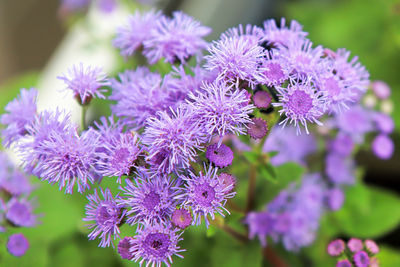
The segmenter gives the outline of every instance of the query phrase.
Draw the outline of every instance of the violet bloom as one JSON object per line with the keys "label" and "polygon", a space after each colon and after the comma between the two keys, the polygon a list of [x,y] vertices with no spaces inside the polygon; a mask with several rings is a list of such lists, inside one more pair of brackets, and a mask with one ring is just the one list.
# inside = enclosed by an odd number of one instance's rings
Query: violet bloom
{"label": "violet bloom", "polygon": [[215,82],[211,84],[204,84],[202,88],[204,90],[196,95],[188,94],[192,101],[188,104],[192,106],[196,119],[209,137],[210,140],[215,133],[221,138],[228,133],[233,133],[237,135],[241,134],[245,134],[245,130],[250,122],[249,114],[252,113],[254,106],[248,103],[248,99],[244,90],[235,89],[222,83]]}
{"label": "violet bloom", "polygon": [[353,255],[353,259],[356,267],[368,267],[369,265],[369,258],[368,254],[364,251],[358,251]]}
{"label": "violet bloom", "polygon": [[312,42],[307,39],[300,40],[296,40],[290,43],[289,44],[287,49],[279,49],[280,57],[287,61],[289,66],[289,72],[294,74],[303,76],[308,77],[313,77],[317,74],[321,74],[325,70],[325,66],[322,64],[322,60],[323,50],[322,46],[312,47]]}
{"label": "violet bloom", "polygon": [[219,182],[216,168],[209,167],[204,174],[201,171],[198,176],[190,172],[190,176],[188,177],[182,176],[181,178],[186,181],[185,188],[185,192],[177,197],[184,200],[183,205],[184,208],[191,208],[193,215],[193,225],[199,225],[201,222],[201,218],[204,217],[207,228],[209,224],[208,217],[209,215],[213,221],[215,218],[215,213],[218,213],[224,217],[224,211],[229,214],[229,211],[224,207],[227,199],[234,197],[236,193],[231,191],[232,185],[227,186]]}
{"label": "violet bloom", "polygon": [[183,258],[180,254],[181,252],[186,251],[178,246],[178,242],[182,240],[181,236],[182,232],[178,233],[179,229],[173,228],[169,225],[155,224],[156,225],[146,224],[139,227],[136,235],[132,241],[132,246],[130,250],[133,256],[132,260],[136,262],[139,261],[140,266],[141,265],[146,262],[146,266],[162,267],[162,263],[169,267],[172,262],[172,256],[174,255]]}
{"label": "violet bloom", "polygon": [[156,26],[158,20],[162,17],[161,12],[156,12],[152,10],[151,11],[140,13],[139,11],[135,11],[135,13],[129,17],[126,24],[117,28],[116,37],[113,41],[113,45],[121,50],[121,54],[126,57],[128,56],[132,56],[136,50],[139,50],[143,48],[143,43],[151,37],[150,33]]}
{"label": "violet bloom", "polygon": [[1,177],[2,176],[0,179],[0,190],[4,190],[10,194],[14,196],[27,195],[33,190],[33,186],[31,185],[27,176],[22,172],[18,170],[13,170],[12,172],[5,174],[1,174],[1,170],[0,173]]}
{"label": "violet bloom", "polygon": [[29,201],[25,199],[17,200],[19,199],[13,198],[7,203],[5,218],[11,223],[16,226],[29,227],[35,226],[37,223],[37,216],[33,213],[34,207],[34,205]]}
{"label": "violet bloom", "polygon": [[279,95],[279,103],[273,103],[273,105],[282,108],[279,112],[281,116],[285,114],[286,118],[282,121],[279,124],[284,126],[289,123],[294,125],[297,129],[297,133],[301,133],[300,124],[304,126],[307,134],[309,134],[307,122],[315,123],[319,125],[323,125],[318,119],[322,116],[325,109],[326,100],[320,92],[316,91],[310,83],[310,79],[302,82],[292,80],[287,88],[281,87],[276,87]]}
{"label": "violet bloom", "polygon": [[265,58],[262,62],[263,70],[262,75],[263,73],[263,78],[261,81],[261,83],[271,87],[274,86],[279,86],[287,80],[289,76],[291,69],[288,60],[285,58],[280,56],[279,52],[267,52]]}
{"label": "violet bloom", "polygon": [[251,135],[249,136],[255,139],[262,139],[267,133],[268,129],[267,122],[261,118],[253,118],[250,120],[254,123],[249,124],[248,134]]}
{"label": "violet bloom", "polygon": [[234,27],[229,29],[223,33],[221,35],[220,39],[241,38],[244,40],[246,40],[250,43],[254,45],[258,45],[261,41],[261,39],[263,36],[263,30],[257,26],[252,25],[248,24],[244,26],[240,24],[238,27]]}
{"label": "violet bloom", "polygon": [[171,221],[175,226],[180,228],[183,229],[187,228],[192,222],[192,216],[190,212],[188,210],[184,209],[177,209],[172,213],[171,220]]}
{"label": "violet bloom", "polygon": [[32,88],[28,90],[26,89],[21,89],[20,93],[17,98],[8,103],[5,108],[6,113],[0,116],[0,123],[7,126],[7,127],[0,132],[3,138],[3,143],[5,147],[9,147],[13,143],[18,140],[22,137],[27,134],[26,127],[32,123],[35,119],[37,108],[36,104],[38,91],[36,89]]}
{"label": "violet bloom", "polygon": [[25,236],[23,234],[19,233],[15,234],[12,234],[9,238],[7,242],[7,249],[10,254],[14,256],[19,257],[23,256],[25,254],[29,247],[29,243]]}
{"label": "violet bloom", "polygon": [[267,235],[268,235],[273,231],[275,222],[274,216],[270,213],[269,213],[265,211],[263,212],[249,212],[245,220],[245,224],[247,224],[249,228],[249,238],[252,239],[257,236],[262,246],[265,247],[267,244]]}
{"label": "violet bloom", "polygon": [[264,34],[263,41],[267,42],[269,45],[276,46],[282,45],[283,46],[288,46],[291,42],[295,42],[297,40],[304,40],[308,33],[302,30],[302,25],[297,22],[298,21],[292,20],[290,23],[290,25],[286,26],[285,18],[281,18],[280,27],[278,27],[275,20],[273,19],[268,20],[263,22],[264,30]]}
{"label": "violet bloom", "polygon": [[233,192],[236,186],[237,180],[236,182],[236,178],[231,174],[227,173],[220,173],[218,176],[219,181],[222,185],[222,186],[226,187],[230,187],[231,188],[231,192]]}
{"label": "violet bloom", "polygon": [[330,210],[335,211],[339,210],[343,205],[345,197],[343,190],[339,188],[331,188],[333,189],[329,189],[326,194],[327,201],[327,205]]}
{"label": "violet bloom", "polygon": [[287,127],[283,128],[279,127],[274,127],[268,137],[264,145],[263,152],[277,152],[279,153],[271,158],[271,163],[276,166],[283,164],[287,162],[295,162],[304,165],[306,164],[306,157],[313,153],[317,150],[317,144],[315,136],[312,133],[308,135],[297,135],[295,127]]}
{"label": "violet bloom", "polygon": [[224,38],[218,41],[214,41],[212,45],[209,46],[208,50],[210,54],[204,57],[207,61],[205,68],[211,71],[217,71],[219,74],[217,79],[227,83],[232,84],[239,88],[239,82],[245,82],[252,88],[262,80],[263,80],[261,63],[264,53],[263,48],[254,43],[247,38],[242,36],[238,37]]}
{"label": "violet bloom", "polygon": [[378,131],[385,134],[391,134],[394,130],[395,126],[394,123],[393,118],[386,114],[378,112],[374,113],[373,112],[372,118]]}
{"label": "violet bloom", "polygon": [[363,248],[363,244],[361,240],[357,238],[352,238],[347,242],[347,246],[352,253],[353,251],[353,253],[361,251]]}
{"label": "violet bloom", "polygon": [[372,240],[369,239],[364,241],[365,245],[367,251],[372,254],[376,254],[379,253],[379,248],[377,244]]}
{"label": "violet bloom", "polygon": [[95,150],[97,141],[90,130],[79,136],[75,129],[67,132],[51,131],[48,134],[48,139],[41,142],[39,146],[34,148],[34,153],[38,154],[38,161],[32,172],[42,180],[47,181],[51,184],[58,183],[60,191],[65,187],[65,192],[71,194],[76,183],[78,187],[78,192],[81,193],[89,188],[89,182],[93,183],[94,179],[92,171],[94,170],[95,158]]}
{"label": "violet bloom", "polygon": [[68,132],[74,131],[77,126],[72,124],[70,120],[70,114],[68,114],[63,111],[57,109],[56,111],[44,111],[37,115],[35,119],[32,124],[27,127],[27,131],[30,137],[19,144],[18,145],[18,150],[21,155],[23,164],[25,169],[29,174],[33,174],[37,176],[33,171],[38,163],[43,157],[42,153],[40,152],[40,148],[43,142],[50,140],[51,133],[56,132],[60,135],[63,135]]}
{"label": "violet bloom", "polygon": [[163,57],[165,58],[165,61],[172,64],[177,62],[184,63],[192,56],[198,53],[208,45],[202,38],[210,33],[211,29],[202,25],[191,17],[180,11],[175,11],[172,18],[162,16],[156,20],[156,25],[151,29],[149,38],[144,41],[144,49],[143,53],[151,64],[155,63]]}
{"label": "violet bloom", "polygon": [[352,138],[347,134],[340,132],[339,132],[336,137],[330,144],[330,151],[334,152],[343,156],[349,156],[352,152],[354,148],[354,142]]}
{"label": "violet bloom", "polygon": [[130,251],[133,245],[133,237],[124,237],[118,244],[118,252],[123,260],[124,259],[132,260],[133,256],[134,256]]}
{"label": "violet bloom", "polygon": [[177,193],[177,189],[176,184],[168,176],[155,176],[151,177],[147,174],[143,172],[139,172],[137,177],[134,183],[127,179],[125,180],[127,184],[125,187],[120,188],[124,193],[124,195],[119,202],[128,210],[127,215],[127,223],[132,225],[142,221],[162,223],[168,220],[178,203],[174,198]]}
{"label": "violet bloom", "polygon": [[353,184],[355,181],[355,165],[354,161],[350,158],[336,153],[331,153],[327,155],[325,165],[325,171],[331,182],[335,184]]}
{"label": "violet bloom", "polygon": [[365,134],[369,132],[374,130],[371,118],[371,112],[365,109],[360,106],[352,106],[351,108],[341,113],[336,116],[336,125],[342,132],[346,133],[353,138],[354,142],[361,143]]}
{"label": "violet bloom", "polygon": [[376,136],[372,143],[372,150],[374,153],[378,158],[386,160],[391,158],[394,152],[394,148],[395,148],[394,144],[390,137],[384,134],[383,134]]}
{"label": "violet bloom", "polygon": [[335,70],[335,74],[342,80],[346,81],[346,83],[350,84],[352,89],[359,93],[365,92],[369,84],[369,74],[365,67],[358,62],[358,57],[354,57],[350,59],[350,52],[344,49],[338,49],[335,56],[332,60],[334,65],[332,70]]}
{"label": "violet bloom", "polygon": [[258,108],[268,108],[271,102],[271,96],[265,91],[256,91],[252,97],[254,105]]}
{"label": "violet bloom", "polygon": [[93,229],[91,233],[88,236],[90,240],[95,240],[98,236],[101,240],[99,246],[102,247],[107,247],[111,245],[111,238],[115,239],[119,237],[120,230],[119,229],[119,225],[124,217],[125,213],[121,208],[116,202],[110,190],[107,187],[105,190],[101,189],[100,190],[102,197],[100,197],[96,189],[93,194],[88,195],[87,198],[89,201],[85,208],[86,210],[86,217],[82,219],[85,221],[94,221],[94,223],[88,225],[88,229]]}
{"label": "violet bloom", "polygon": [[109,99],[116,101],[118,102],[110,107],[114,115],[121,117],[121,123],[131,128],[133,127],[140,128],[146,125],[146,120],[150,117],[155,116],[158,111],[167,111],[169,107],[174,103],[169,103],[169,95],[166,91],[163,85],[163,80],[160,74],[151,72],[147,67],[140,67],[133,71],[129,70],[119,74],[119,81],[115,79],[111,80],[113,90]]}
{"label": "violet bloom", "polygon": [[190,161],[194,161],[198,149],[201,149],[201,144],[206,140],[199,128],[198,123],[195,122],[193,118],[193,111],[187,107],[181,106],[174,111],[172,108],[169,115],[167,112],[159,112],[157,117],[150,117],[147,122],[148,125],[143,134],[143,143],[149,147],[148,150],[149,154],[147,159],[158,172],[166,173],[170,173],[179,169],[189,167]]}
{"label": "violet bloom", "polygon": [[343,259],[345,260],[339,260],[336,265],[336,267],[351,267],[353,266],[351,262],[347,259]]}
{"label": "violet bloom", "polygon": [[217,167],[223,168],[228,166],[231,165],[234,157],[233,152],[229,147],[224,144],[219,145],[215,143],[207,147],[206,154],[206,158]]}
{"label": "violet bloom", "polygon": [[103,73],[102,69],[98,67],[86,66],[81,63],[78,65],[74,65],[69,69],[67,73],[57,77],[59,79],[64,81],[68,88],[73,91],[74,95],[80,105],[86,105],[90,103],[91,99],[96,97],[106,99],[103,93],[107,90],[101,88],[110,85],[105,73]]}
{"label": "violet bloom", "polygon": [[114,136],[110,136],[108,142],[104,142],[99,146],[100,150],[96,153],[98,157],[96,164],[96,168],[97,172],[103,176],[118,176],[118,182],[122,181],[121,180],[121,176],[130,174],[133,168],[137,167],[137,164],[135,162],[142,150],[139,148],[137,135],[133,133],[119,133],[119,135]]}
{"label": "violet bloom", "polygon": [[390,97],[391,94],[391,90],[387,83],[378,80],[371,83],[371,86],[374,93],[378,98],[384,100]]}
{"label": "violet bloom", "polygon": [[327,251],[330,256],[336,256],[334,257],[341,255],[345,250],[345,246],[346,246],[343,240],[339,239],[337,239],[332,241],[328,244]]}

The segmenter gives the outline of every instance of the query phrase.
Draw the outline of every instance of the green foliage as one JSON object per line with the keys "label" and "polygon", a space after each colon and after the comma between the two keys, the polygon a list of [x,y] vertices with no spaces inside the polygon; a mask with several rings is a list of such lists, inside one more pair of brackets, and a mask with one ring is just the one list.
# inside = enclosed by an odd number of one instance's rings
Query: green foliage
{"label": "green foliage", "polygon": [[392,192],[378,188],[361,184],[351,187],[350,187],[346,193],[346,201],[344,207],[334,214],[333,221],[339,231],[344,233],[350,236],[354,236],[362,238],[376,238],[392,230],[400,224],[400,197]]}

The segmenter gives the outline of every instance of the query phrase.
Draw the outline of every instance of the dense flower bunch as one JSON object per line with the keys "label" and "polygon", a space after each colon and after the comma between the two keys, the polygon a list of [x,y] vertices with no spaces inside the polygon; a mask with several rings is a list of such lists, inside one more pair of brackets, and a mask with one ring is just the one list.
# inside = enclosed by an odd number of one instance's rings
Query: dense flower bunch
{"label": "dense flower bunch", "polygon": [[[308,167],[307,156],[317,153],[318,138],[325,142],[323,171],[305,174],[300,184],[291,184],[260,212],[255,211],[251,201],[244,215],[250,238],[258,236],[262,245],[266,245],[267,235],[277,242],[282,242],[286,249],[295,251],[312,243],[318,230],[320,217],[325,210],[338,210],[344,201],[343,186],[354,183],[354,162],[352,158],[358,146],[375,131],[381,133],[375,138],[372,149],[379,158],[389,158],[393,152],[393,144],[388,136],[393,130],[393,123],[388,115],[374,110],[374,106],[363,107],[360,102],[369,85],[369,72],[347,51],[341,48],[335,52],[320,46],[314,47],[299,23],[292,21],[287,27],[283,18],[279,28],[274,20],[267,20],[262,27],[248,25],[230,29],[221,35],[219,40],[208,43],[203,39],[212,30],[182,12],[174,12],[170,18],[158,12],[151,11],[132,15],[125,24],[118,28],[113,44],[125,58],[141,54],[147,59],[147,65],[124,71],[113,78],[107,78],[99,68],[81,64],[71,67],[69,74],[60,76],[85,111],[93,98],[105,98],[105,89],[110,89],[112,115],[101,119],[88,127],[75,125],[66,112],[59,110],[38,112],[36,108],[37,92],[33,89],[22,91],[20,97],[10,103],[1,119],[6,128],[2,132],[6,147],[13,147],[20,153],[26,171],[70,194],[74,191],[84,193],[104,179],[111,179],[120,184],[118,193],[106,188],[96,188],[87,198],[85,221],[89,221],[89,240],[98,239],[101,247],[115,246],[114,240],[118,240],[117,249],[122,258],[153,266],[171,265],[173,254],[182,258],[179,241],[183,239],[185,227],[205,223],[206,227],[228,214],[227,203],[235,196],[236,178],[228,171],[235,158],[235,152],[254,150],[258,158],[249,163],[253,169],[261,163],[273,167],[292,161]],[[121,236],[120,226],[124,224],[132,226],[132,236]],[[157,66],[170,66],[170,71],[156,71]]]}
{"label": "dense flower bunch", "polygon": [[327,247],[327,251],[329,255],[338,259],[336,266],[339,267],[379,267],[379,262],[376,256],[379,252],[379,248],[377,244],[372,240],[365,240],[364,242],[361,240],[356,238],[352,238],[346,243],[341,239],[337,239],[330,242]]}
{"label": "dense flower bunch", "polygon": [[[0,152],[0,232],[6,233],[9,228],[29,227],[33,227],[38,224],[38,215],[34,213],[36,202],[31,197],[31,193],[34,189],[34,187],[30,182],[26,174],[14,166],[12,162],[4,152]],[[29,247],[29,243],[26,237],[21,233],[16,233],[9,236],[7,243],[7,249],[10,254],[19,257],[25,254]]]}

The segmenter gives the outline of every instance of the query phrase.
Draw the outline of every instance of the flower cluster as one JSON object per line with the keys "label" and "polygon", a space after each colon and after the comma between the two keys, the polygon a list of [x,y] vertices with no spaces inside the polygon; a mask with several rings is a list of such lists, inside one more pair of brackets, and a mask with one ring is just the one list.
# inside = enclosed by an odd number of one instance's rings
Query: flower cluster
{"label": "flower cluster", "polygon": [[377,244],[372,240],[365,240],[364,242],[361,240],[356,238],[352,238],[346,243],[341,239],[337,239],[330,242],[327,247],[327,251],[330,256],[339,258],[336,265],[338,267],[379,267],[379,262],[376,256],[379,252],[379,248]]}
{"label": "flower cluster", "polygon": [[[7,228],[18,227],[34,227],[38,222],[38,215],[34,213],[36,202],[31,197],[31,193],[34,189],[34,187],[30,182],[26,174],[14,166],[14,165],[4,152],[0,152],[0,232],[7,232]],[[24,255],[29,247],[29,243],[25,236],[21,233],[17,233],[9,236],[7,244],[7,249],[10,254],[19,257]]]}
{"label": "flower cluster", "polygon": [[[314,241],[322,214],[327,210],[338,210],[344,202],[343,186],[354,183],[354,154],[365,139],[378,131],[371,148],[377,156],[383,159],[391,158],[394,146],[389,136],[393,130],[393,122],[389,115],[375,109],[374,105],[362,106],[361,101],[369,86],[368,72],[348,51],[341,49],[334,52],[321,46],[314,47],[299,23],[292,21],[287,27],[283,18],[279,28],[274,20],[264,21],[263,28],[251,25],[234,27],[223,33],[218,40],[208,44],[203,38],[212,30],[182,12],[175,12],[169,17],[154,11],[133,14],[126,24],[118,28],[113,44],[125,59],[142,53],[146,61],[144,65],[118,73],[110,79],[97,67],[73,66],[67,75],[60,76],[85,112],[94,97],[102,99],[110,105],[112,116],[100,118],[87,128],[84,115],[81,128],[77,127],[65,111],[37,111],[36,104],[37,93],[34,89],[22,90],[20,96],[8,104],[0,120],[5,127],[2,131],[4,145],[14,147],[20,154],[26,171],[70,194],[76,191],[83,194],[95,187],[94,191],[87,195],[86,215],[84,219],[88,224],[90,240],[99,239],[99,247],[115,247],[122,258],[153,266],[170,265],[174,255],[182,258],[179,242],[183,239],[185,229],[190,226],[209,225],[223,219],[229,213],[227,204],[236,195],[235,188],[238,183],[230,168],[238,155],[245,155],[253,171],[269,163],[269,169],[292,161],[304,166],[310,166],[308,158],[318,152],[317,144],[323,143],[327,149],[323,164],[318,161],[320,172],[304,174],[301,184],[291,184],[283,190],[260,212],[255,211],[251,201],[255,193],[251,185],[257,175],[250,174],[248,204],[244,216],[250,238],[258,237],[262,245],[266,246],[266,237],[282,243],[287,250],[296,251]],[[20,218],[10,210],[21,207],[31,211],[26,199],[14,198],[1,205],[6,220],[21,226],[33,226],[36,217]],[[384,98],[388,93],[384,85],[374,83],[375,97]],[[120,185],[115,191],[98,185],[105,179]],[[132,228],[132,236],[122,236],[120,228],[124,223]],[[15,238],[10,244],[23,244]],[[359,261],[366,261],[362,255],[355,257]]]}

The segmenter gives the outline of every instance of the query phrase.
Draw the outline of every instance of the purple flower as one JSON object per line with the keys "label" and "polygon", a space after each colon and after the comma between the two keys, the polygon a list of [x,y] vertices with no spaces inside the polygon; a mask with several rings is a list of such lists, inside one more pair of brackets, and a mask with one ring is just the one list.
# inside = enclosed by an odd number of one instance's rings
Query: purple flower
{"label": "purple flower", "polygon": [[345,196],[343,190],[339,188],[335,187],[327,191],[326,197],[327,199],[327,205],[330,210],[335,211],[339,210],[343,205]]}
{"label": "purple flower", "polygon": [[318,120],[323,114],[325,107],[325,99],[322,94],[314,89],[309,80],[303,81],[302,82],[291,80],[287,88],[276,86],[279,96],[279,103],[273,103],[274,106],[281,107],[283,108],[279,111],[280,115],[284,114],[286,118],[278,124],[285,126],[288,122],[296,127],[297,133],[301,133],[300,124],[301,124],[305,127],[307,134],[309,134],[307,122],[315,123],[319,125],[323,124]]}
{"label": "purple flower", "polygon": [[331,182],[335,184],[353,184],[355,180],[354,168],[355,164],[351,158],[335,153],[331,153],[327,155],[325,163],[326,167],[325,171]]}
{"label": "purple flower", "polygon": [[210,160],[215,166],[222,168],[226,167],[232,164],[233,159],[234,157],[233,152],[229,147],[224,144],[219,145],[216,143],[207,147],[206,154],[206,158]]}
{"label": "purple flower", "polygon": [[271,163],[276,166],[288,162],[295,162],[304,165],[306,164],[305,160],[307,156],[313,153],[317,150],[317,144],[315,136],[312,133],[308,135],[297,135],[295,127],[287,127],[283,128],[279,127],[274,127],[268,137],[264,145],[263,152],[271,152],[275,151],[279,153],[271,158]]}
{"label": "purple flower", "polygon": [[97,190],[95,189],[94,193],[87,196],[89,203],[85,206],[86,212],[86,217],[82,219],[85,221],[95,221],[87,227],[94,230],[88,235],[89,240],[93,240],[97,238],[97,237],[101,238],[99,246],[102,247],[106,247],[110,246],[111,242],[111,237],[115,239],[119,237],[120,229],[119,231],[119,226],[125,214],[122,210],[120,206],[116,203],[110,190],[108,188],[104,190],[100,189],[102,197],[99,197]]}
{"label": "purple flower", "polygon": [[61,132],[53,130],[48,133],[48,139],[40,142],[39,146],[34,148],[34,153],[39,154],[36,157],[38,160],[32,172],[42,180],[47,181],[52,184],[58,183],[60,191],[65,187],[65,192],[71,194],[76,182],[78,186],[78,192],[81,193],[89,188],[88,181],[93,183],[94,179],[92,171],[93,171],[95,162],[95,150],[98,140],[94,138],[90,130],[79,136],[75,129],[67,132]]}
{"label": "purple flower", "polygon": [[172,213],[171,220],[171,221],[175,226],[180,228],[183,229],[187,228],[192,222],[192,217],[189,211],[185,209],[177,209]]}
{"label": "purple flower", "polygon": [[20,94],[17,98],[13,100],[6,105],[5,109],[7,113],[0,115],[0,123],[7,126],[7,127],[0,132],[3,138],[3,143],[7,148],[14,142],[18,140],[23,136],[27,134],[26,127],[32,123],[35,119],[37,108],[36,104],[38,91],[36,89],[32,88],[28,90],[26,89],[21,89]]}
{"label": "purple flower", "polygon": [[361,143],[363,139],[364,134],[373,130],[373,126],[371,118],[371,112],[365,109],[360,106],[352,106],[351,108],[341,113],[336,116],[336,124],[339,129],[345,133],[351,136],[356,143]]}
{"label": "purple flower", "polygon": [[172,64],[178,61],[184,63],[192,56],[200,52],[200,50],[206,48],[207,44],[202,38],[210,33],[211,29],[202,25],[191,17],[180,11],[173,12],[173,18],[170,18],[163,16],[156,20],[156,26],[151,29],[149,38],[144,41],[144,54],[147,58],[150,64],[154,64],[164,56],[166,62],[168,62]]}
{"label": "purple flower", "polygon": [[295,74],[308,77],[313,77],[317,74],[322,73],[325,67],[321,58],[323,54],[323,50],[322,46],[312,47],[312,42],[307,39],[298,39],[293,41],[289,44],[287,49],[279,49],[279,57],[286,61],[289,66],[289,72]]}
{"label": "purple flower", "polygon": [[74,65],[69,69],[67,74],[63,74],[62,76],[58,76],[57,78],[64,81],[68,88],[73,91],[74,95],[80,105],[86,105],[90,103],[91,99],[96,97],[104,99],[106,97],[102,94],[106,91],[100,87],[109,86],[110,84],[105,74],[103,73],[101,68],[89,66],[85,67],[81,62],[79,65]]}
{"label": "purple flower", "polygon": [[347,246],[351,252],[355,253],[361,251],[363,248],[363,244],[361,240],[356,238],[352,238],[347,242]]}
{"label": "purple flower", "polygon": [[70,12],[75,12],[79,11],[88,7],[90,3],[90,0],[61,0],[61,9],[64,9]]}
{"label": "purple flower", "polygon": [[335,257],[340,255],[344,252],[345,248],[346,245],[345,245],[344,241],[340,239],[337,239],[332,241],[328,244],[327,251],[330,256],[335,256]]}
{"label": "purple flower", "polygon": [[119,188],[125,193],[120,202],[128,210],[127,215],[128,216],[127,223],[132,225],[138,222],[155,222],[159,223],[167,221],[173,212],[178,203],[174,198],[177,193],[177,185],[166,176],[155,176],[151,177],[147,174],[143,172],[139,172],[134,184],[128,179],[125,180],[127,184],[125,187]]}
{"label": "purple flower", "polygon": [[349,260],[347,259],[342,259],[344,260],[339,260],[336,265],[336,267],[351,267],[353,266]]}
{"label": "purple flower", "polygon": [[164,112],[159,112],[157,117],[152,117],[147,120],[147,126],[143,134],[143,143],[149,147],[148,150],[149,154],[147,159],[159,172],[170,173],[180,168],[184,168],[190,166],[190,161],[194,161],[194,159],[197,154],[196,150],[201,149],[201,145],[205,140],[203,135],[199,128],[198,123],[193,120],[193,111],[188,108],[181,106],[174,111],[171,108],[171,114]]}
{"label": "purple flower", "polygon": [[183,239],[180,237],[182,233],[178,233],[179,229],[174,229],[167,225],[151,225],[147,224],[144,226],[138,228],[138,232],[131,243],[132,245],[130,251],[133,256],[132,260],[139,263],[141,266],[145,261],[147,266],[152,266],[161,267],[162,263],[169,267],[172,262],[172,256],[175,255],[181,258],[184,258],[179,253],[185,251],[178,246],[178,242]]}
{"label": "purple flower", "polygon": [[237,180],[236,182],[236,178],[231,174],[225,173],[220,173],[218,176],[219,181],[222,185],[222,186],[226,187],[230,187],[231,189],[230,193],[231,192],[233,192],[236,186]]}
{"label": "purple flower", "polygon": [[364,241],[366,249],[366,250],[372,254],[376,254],[379,253],[379,248],[377,244],[372,240],[369,239]]}
{"label": "purple flower", "polygon": [[33,190],[33,186],[31,185],[27,176],[22,172],[18,170],[14,170],[11,172],[2,174],[2,171],[0,171],[0,189],[4,190],[10,194],[14,196],[27,195]]}
{"label": "purple flower", "polygon": [[193,213],[193,225],[199,225],[201,222],[201,218],[204,217],[205,223],[208,228],[209,223],[208,218],[209,215],[214,221],[215,217],[214,213],[218,213],[222,216],[224,216],[224,211],[229,212],[224,206],[228,198],[232,198],[236,193],[231,191],[232,185],[227,186],[219,182],[216,168],[209,167],[204,173],[200,172],[198,176],[192,173],[191,172],[189,177],[182,176],[181,178],[186,181],[184,194],[177,196],[184,200],[183,205],[184,208],[191,209]]}
{"label": "purple flower", "polygon": [[377,129],[382,133],[387,134],[391,134],[395,128],[393,119],[388,115],[383,113],[377,112],[375,113],[373,113],[372,118],[375,124]]}
{"label": "purple flower", "polygon": [[293,20],[290,22],[290,26],[288,27],[284,24],[286,24],[285,18],[281,18],[280,27],[278,27],[274,19],[267,20],[263,24],[265,37],[264,35],[263,41],[269,42],[267,43],[275,46],[279,45],[288,46],[291,42],[295,42],[297,40],[304,40],[309,33],[302,31],[302,26],[297,21]]}
{"label": "purple flower", "polygon": [[368,254],[364,251],[358,251],[353,255],[353,259],[356,267],[368,267],[369,265],[369,258]]}
{"label": "purple flower", "polygon": [[133,71],[129,70],[119,74],[119,81],[115,79],[111,80],[113,90],[109,99],[117,101],[118,102],[110,107],[114,115],[122,118],[120,122],[130,128],[135,127],[140,128],[144,126],[146,121],[149,117],[155,116],[158,111],[166,111],[172,103],[170,103],[169,96],[164,87],[162,78],[160,74],[150,72],[148,68],[144,67],[140,67]]}
{"label": "purple flower", "polygon": [[263,91],[258,91],[256,92],[255,92],[252,98],[253,100],[254,105],[258,108],[268,108],[271,102],[271,97],[267,92]]}
{"label": "purple flower", "polygon": [[124,259],[132,260],[134,255],[130,252],[131,249],[133,245],[133,241],[134,241],[133,237],[124,237],[118,244],[118,252],[123,260]]}
{"label": "purple flower", "polygon": [[249,124],[248,134],[253,138],[256,139],[262,139],[267,133],[268,129],[267,122],[261,118],[251,118],[252,124]]}
{"label": "purple flower", "polygon": [[19,144],[17,148],[21,155],[23,164],[27,172],[31,174],[38,175],[32,172],[39,161],[43,156],[39,150],[43,142],[50,140],[51,133],[56,132],[60,135],[73,131],[77,126],[73,125],[70,120],[70,115],[64,112],[57,109],[56,111],[44,111],[39,114],[32,123],[27,128],[27,133],[31,138],[25,140]]}
{"label": "purple flower", "polygon": [[289,73],[291,69],[290,68],[289,63],[286,58],[281,57],[278,52],[267,52],[265,58],[262,62],[263,68],[263,78],[260,82],[268,86],[279,86],[289,78]]}
{"label": "purple flower", "polygon": [[354,143],[352,138],[347,134],[340,132],[339,132],[335,139],[330,143],[330,149],[333,153],[334,152],[343,156],[349,156],[353,150],[354,148]]}
{"label": "purple flower", "polygon": [[264,53],[263,48],[254,43],[249,39],[242,36],[238,37],[224,38],[218,41],[214,41],[208,48],[210,55],[204,56],[207,61],[205,68],[211,71],[217,71],[219,74],[217,79],[227,83],[235,85],[238,87],[240,82],[245,82],[252,88],[262,80],[263,80],[261,63]]}
{"label": "purple flower", "polygon": [[222,33],[220,39],[241,38],[246,40],[250,43],[254,45],[258,45],[260,43],[261,39],[263,36],[263,30],[257,26],[252,25],[248,24],[244,26],[240,24],[238,27],[231,28],[226,31],[226,32]]}
{"label": "purple flower", "polygon": [[133,168],[137,167],[135,162],[142,150],[138,146],[138,139],[136,134],[132,133],[120,133],[117,135],[113,135],[109,136],[109,140],[103,143],[99,147],[101,151],[97,151],[98,159],[96,162],[96,168],[97,172],[103,176],[117,176],[120,183],[121,176],[130,174]]}
{"label": "purple flower", "polygon": [[25,254],[29,247],[29,243],[25,236],[23,234],[19,233],[15,234],[12,234],[9,238],[7,242],[7,249],[10,254],[14,256],[19,257],[23,256]]}
{"label": "purple flower", "polygon": [[196,118],[210,139],[215,134],[221,137],[228,133],[233,133],[237,135],[241,134],[245,134],[245,130],[250,120],[249,115],[253,110],[254,106],[248,103],[248,99],[245,93],[245,90],[234,89],[230,86],[216,82],[211,84],[204,84],[202,88],[204,91],[195,96],[194,94],[188,94],[192,102],[188,104],[193,107],[193,110]]}
{"label": "purple flower", "polygon": [[265,212],[249,212],[245,220],[245,224],[247,224],[249,228],[249,238],[252,239],[256,236],[257,236],[262,246],[264,247],[268,244],[266,239],[268,235],[272,232],[274,228],[275,220],[272,214],[264,211]]}
{"label": "purple flower", "polygon": [[391,94],[391,90],[387,83],[378,80],[371,83],[371,86],[374,93],[378,98],[383,100],[389,98]]}
{"label": "purple flower", "polygon": [[386,160],[391,158],[394,152],[394,144],[390,137],[384,134],[381,134],[376,137],[375,138],[372,143],[372,150],[376,156],[382,159]]}
{"label": "purple flower", "polygon": [[37,216],[33,214],[34,206],[31,202],[25,199],[17,200],[19,199],[13,198],[7,203],[5,218],[14,225],[19,226],[27,227],[31,227],[37,224]]}
{"label": "purple flower", "polygon": [[161,12],[156,12],[152,10],[148,12],[141,13],[137,11],[132,15],[128,17],[127,23],[123,26],[117,28],[116,38],[113,41],[113,45],[121,50],[121,53],[124,57],[133,55],[135,51],[143,48],[143,43],[151,37],[150,33],[155,27],[156,29],[157,21],[162,17]]}
{"label": "purple flower", "polygon": [[334,64],[333,69],[338,77],[342,80],[346,81],[346,83],[351,84],[351,89],[360,92],[365,92],[369,83],[369,74],[365,68],[365,67],[361,65],[358,61],[358,57],[354,57],[350,60],[350,52],[343,49],[337,49],[335,56],[332,60],[333,64]]}

